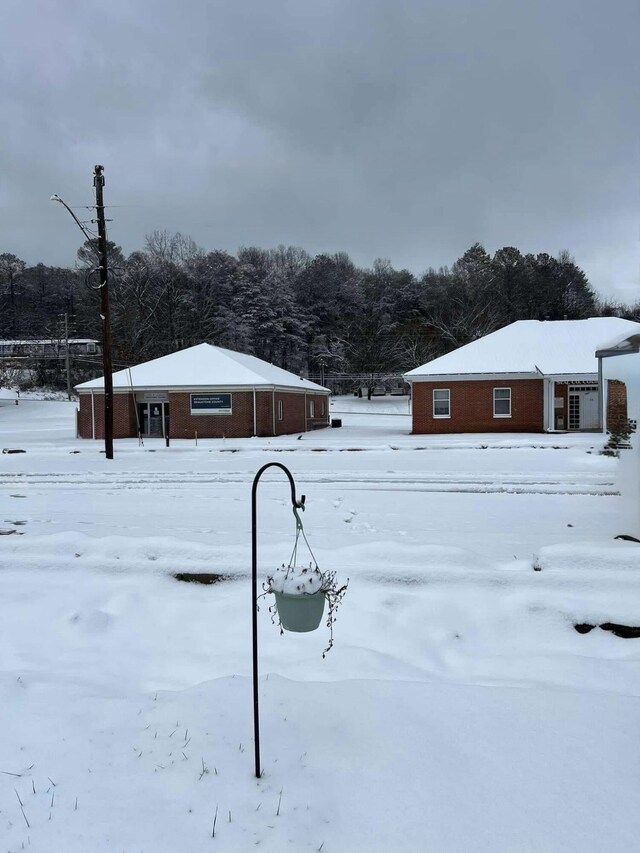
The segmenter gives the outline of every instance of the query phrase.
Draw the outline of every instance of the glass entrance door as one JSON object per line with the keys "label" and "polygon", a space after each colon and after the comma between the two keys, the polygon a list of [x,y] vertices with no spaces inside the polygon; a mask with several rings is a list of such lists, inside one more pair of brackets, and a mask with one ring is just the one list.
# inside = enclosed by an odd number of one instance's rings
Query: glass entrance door
{"label": "glass entrance door", "polygon": [[141,433],[143,436],[156,437],[163,437],[168,433],[169,404],[160,402],[138,403],[138,413]]}
{"label": "glass entrance door", "polygon": [[148,431],[148,435],[153,436],[163,436],[163,403],[149,403]]}
{"label": "glass entrance door", "polygon": [[569,389],[568,424],[569,430],[588,430],[597,429],[599,425],[599,403],[597,386],[576,386]]}

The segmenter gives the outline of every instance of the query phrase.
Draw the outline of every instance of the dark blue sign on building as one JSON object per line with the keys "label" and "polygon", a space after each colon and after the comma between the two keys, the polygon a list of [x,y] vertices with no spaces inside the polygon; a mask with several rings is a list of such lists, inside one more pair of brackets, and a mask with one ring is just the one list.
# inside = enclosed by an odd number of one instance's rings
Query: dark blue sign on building
{"label": "dark blue sign on building", "polygon": [[190,402],[191,414],[211,414],[230,415],[232,412],[232,397],[231,393],[192,393],[190,396]]}

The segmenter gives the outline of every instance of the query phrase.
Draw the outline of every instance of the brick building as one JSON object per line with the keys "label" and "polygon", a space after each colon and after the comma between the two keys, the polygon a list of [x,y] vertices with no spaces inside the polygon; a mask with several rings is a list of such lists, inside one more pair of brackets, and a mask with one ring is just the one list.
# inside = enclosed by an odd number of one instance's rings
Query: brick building
{"label": "brick building", "polygon": [[565,321],[518,321],[406,373],[404,377],[412,386],[412,433],[599,431],[603,429],[605,398],[608,418],[626,406],[626,388],[620,383],[603,383],[595,353],[602,341],[639,331],[638,324],[615,317]]}
{"label": "brick building", "polygon": [[[113,374],[114,438],[135,437],[139,435],[178,438],[221,438],[280,435],[307,431],[328,425],[330,390],[254,357],[204,343]],[[104,439],[104,384],[103,377],[78,385],[79,405],[78,428],[80,437]]]}

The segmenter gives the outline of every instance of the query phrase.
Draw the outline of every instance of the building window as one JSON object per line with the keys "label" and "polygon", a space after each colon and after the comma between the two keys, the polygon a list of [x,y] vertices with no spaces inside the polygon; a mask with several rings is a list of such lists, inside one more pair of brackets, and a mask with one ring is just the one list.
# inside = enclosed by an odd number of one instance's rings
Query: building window
{"label": "building window", "polygon": [[450,389],[433,389],[433,418],[450,418]]}
{"label": "building window", "polygon": [[493,415],[495,418],[504,417],[511,417],[511,388],[493,388]]}
{"label": "building window", "polygon": [[315,405],[313,400],[312,399],[309,403],[309,417],[314,419],[315,415]]}
{"label": "building window", "polygon": [[86,346],[86,352],[89,354],[95,354],[96,352],[96,344],[92,342],[88,342]]}
{"label": "building window", "polygon": [[283,402],[282,400],[278,400],[277,404],[278,420],[281,421],[283,420]]}
{"label": "building window", "polygon": [[320,415],[323,417],[325,415],[324,398],[320,400]]}

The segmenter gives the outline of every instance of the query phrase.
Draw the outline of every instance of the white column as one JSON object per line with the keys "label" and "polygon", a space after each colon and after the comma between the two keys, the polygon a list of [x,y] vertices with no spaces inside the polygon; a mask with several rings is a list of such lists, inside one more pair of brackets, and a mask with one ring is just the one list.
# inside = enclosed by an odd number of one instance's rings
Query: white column
{"label": "white column", "polygon": [[548,432],[554,429],[555,425],[554,418],[554,406],[555,384],[554,380],[544,378],[544,390],[543,411],[544,429]]}
{"label": "white column", "polygon": [[607,428],[608,387],[608,381],[604,378],[603,367],[603,362],[602,358],[598,358],[598,389],[599,397],[600,419],[600,429],[606,434]]}
{"label": "white column", "polygon": [[[631,450],[620,450],[621,456],[615,470],[616,481],[621,493],[619,516],[621,532],[637,536],[640,532],[640,436],[637,431],[631,435]],[[625,383],[627,392],[627,418],[640,419],[640,353],[631,353],[620,356],[604,358],[602,362],[604,391],[606,402],[607,380],[616,379]]]}

